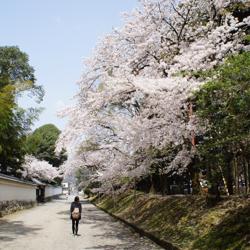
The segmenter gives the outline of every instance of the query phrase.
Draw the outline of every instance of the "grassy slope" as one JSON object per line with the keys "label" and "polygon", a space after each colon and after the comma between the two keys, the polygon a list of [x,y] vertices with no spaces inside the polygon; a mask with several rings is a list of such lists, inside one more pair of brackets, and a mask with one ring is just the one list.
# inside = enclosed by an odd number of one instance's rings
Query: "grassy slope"
{"label": "grassy slope", "polygon": [[142,193],[135,193],[131,191],[130,192],[116,196],[115,201],[110,197],[104,197],[95,201],[97,205],[122,218],[129,222],[134,224],[145,231],[149,232],[160,238],[173,244],[181,249],[217,250],[234,249],[250,249],[250,201],[245,199],[233,198],[221,201],[218,205],[209,209],[205,207],[205,197],[189,196],[176,196],[164,197],[153,195],[146,195]]}

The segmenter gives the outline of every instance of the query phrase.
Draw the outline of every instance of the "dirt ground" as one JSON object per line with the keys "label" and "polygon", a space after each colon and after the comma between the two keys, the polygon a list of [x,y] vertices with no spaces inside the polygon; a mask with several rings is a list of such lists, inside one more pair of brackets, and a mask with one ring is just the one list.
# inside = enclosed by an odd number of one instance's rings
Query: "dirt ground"
{"label": "dirt ground", "polygon": [[141,237],[131,229],[114,219],[85,200],[82,201],[83,210],[82,219],[79,225],[79,236],[73,236],[71,230],[71,222],[69,218],[69,208],[72,197],[67,200],[61,198],[38,206],[34,208],[22,211],[5,217],[0,220],[0,250],[7,250],[78,250],[88,249],[92,250],[96,249],[111,250],[124,250],[128,249],[139,250],[156,250],[162,248],[156,245],[148,239]]}

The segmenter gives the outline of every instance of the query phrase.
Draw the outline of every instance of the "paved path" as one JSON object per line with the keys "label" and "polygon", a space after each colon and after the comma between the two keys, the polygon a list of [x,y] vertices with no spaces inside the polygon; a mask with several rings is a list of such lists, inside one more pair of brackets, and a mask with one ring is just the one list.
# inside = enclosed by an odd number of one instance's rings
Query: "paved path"
{"label": "paved path", "polygon": [[149,240],[141,237],[131,229],[119,222],[115,220],[104,212],[99,210],[86,201],[83,201],[83,213],[81,222],[79,225],[79,232],[80,236],[74,237],[71,233],[71,223],[68,210],[70,205],[69,201],[59,199],[42,205],[10,215],[0,219],[0,250],[79,250],[89,249],[92,250],[98,249],[109,250],[124,250],[128,249],[135,250],[152,250],[163,249]]}

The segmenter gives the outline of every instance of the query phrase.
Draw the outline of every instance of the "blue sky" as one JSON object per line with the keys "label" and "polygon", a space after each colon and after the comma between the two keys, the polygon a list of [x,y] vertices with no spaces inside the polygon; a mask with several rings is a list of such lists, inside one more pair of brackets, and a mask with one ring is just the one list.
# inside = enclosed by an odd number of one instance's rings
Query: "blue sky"
{"label": "blue sky", "polygon": [[[0,46],[6,46],[17,45],[20,49],[28,54],[30,59],[30,63],[35,69],[35,73],[38,85],[43,85],[46,92],[44,99],[40,106],[46,108],[40,116],[39,121],[35,123],[34,128],[35,128],[47,123],[53,123],[61,129],[65,126],[66,121],[59,119],[56,115],[56,111],[64,105],[70,104],[72,98],[77,91],[77,87],[76,83],[80,78],[83,68],[83,64],[84,58],[90,56],[98,40],[107,33],[111,31],[113,27],[121,26],[122,22],[121,13],[130,11],[137,6],[137,0],[42,0],[38,1],[30,0],[9,0],[7,1],[1,1],[0,30]],[[35,106],[34,102],[23,96],[19,103],[24,107],[31,106]]]}

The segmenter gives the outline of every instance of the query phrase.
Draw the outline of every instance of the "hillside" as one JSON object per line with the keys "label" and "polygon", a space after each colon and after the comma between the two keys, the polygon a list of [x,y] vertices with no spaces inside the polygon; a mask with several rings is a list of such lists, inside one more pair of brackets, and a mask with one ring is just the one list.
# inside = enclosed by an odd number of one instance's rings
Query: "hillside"
{"label": "hillside", "polygon": [[110,196],[105,196],[101,198],[95,198],[94,203],[98,206],[147,232],[152,234],[158,238],[168,242],[181,249],[214,250],[226,249],[230,250],[250,249],[250,203],[249,199],[233,197],[223,199],[214,208],[207,208],[206,201],[204,196],[172,196],[164,197],[156,195],[151,195],[130,191],[116,196],[115,200]]}

